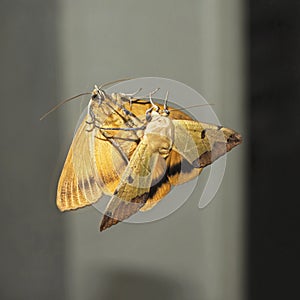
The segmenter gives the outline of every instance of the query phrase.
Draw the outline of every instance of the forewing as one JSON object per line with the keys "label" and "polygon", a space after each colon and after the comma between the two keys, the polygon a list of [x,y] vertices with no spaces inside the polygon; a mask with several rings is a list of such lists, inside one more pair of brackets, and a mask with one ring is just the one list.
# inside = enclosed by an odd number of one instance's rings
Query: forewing
{"label": "forewing", "polygon": [[180,154],[174,150],[172,150],[168,158],[167,159],[168,170],[167,172],[169,180],[172,185],[179,185],[187,182],[193,179],[198,176],[201,172],[203,168],[196,168],[192,165]]}
{"label": "forewing", "polygon": [[149,193],[148,198],[145,204],[145,205],[140,208],[140,211],[146,211],[154,207],[162,198],[168,194],[171,189],[171,185],[169,181],[169,179],[167,175],[167,165],[165,159],[160,156],[159,155],[153,170],[152,175],[151,187]]}
{"label": "forewing", "polygon": [[93,145],[93,132],[86,132],[86,119],[84,119],[77,131],[73,140],[64,165],[58,184],[56,201],[58,208],[62,211],[80,208],[95,202],[102,196],[102,192],[96,170],[94,157],[89,148]]}
{"label": "forewing", "polygon": [[196,168],[202,168],[210,164],[217,159],[236,146],[241,143],[242,140],[240,135],[231,129],[220,126],[189,120],[172,120],[175,127],[174,150],[184,157],[188,162]]}
{"label": "forewing", "polygon": [[134,150],[136,147],[136,143],[131,141],[114,139],[109,140],[104,137],[99,131],[94,138],[94,143],[92,149],[93,156],[95,160],[95,164],[96,172],[98,175],[98,183],[105,195],[112,195],[117,187],[124,172],[128,162],[127,158],[130,154],[126,155],[123,150],[123,146],[125,149],[132,147]]}
{"label": "forewing", "polygon": [[101,231],[129,217],[140,209],[147,201],[152,180],[152,171],[156,164],[159,156],[159,155],[156,151],[154,154],[146,139],[142,139],[132,156],[129,163],[122,176],[120,183],[106,208],[100,227]]}

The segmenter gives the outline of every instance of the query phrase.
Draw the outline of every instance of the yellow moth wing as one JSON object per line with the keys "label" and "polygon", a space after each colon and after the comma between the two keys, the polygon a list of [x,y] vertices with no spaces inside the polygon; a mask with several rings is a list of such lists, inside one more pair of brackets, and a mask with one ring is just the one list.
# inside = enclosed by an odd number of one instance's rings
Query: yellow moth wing
{"label": "yellow moth wing", "polygon": [[158,152],[154,156],[148,145],[148,140],[144,138],[139,144],[132,156],[130,161],[123,174],[120,182],[106,208],[105,213],[100,228],[101,231],[127,218],[138,211],[145,203],[147,199],[151,183],[151,170],[156,163]]}
{"label": "yellow moth wing", "polygon": [[[152,105],[145,100],[142,104],[136,101],[111,106],[109,98],[104,108],[95,102],[93,107],[99,126],[88,133],[87,116],[80,126],[74,138],[58,183],[57,196],[57,206],[61,211],[79,208],[96,202],[104,194],[113,195],[108,204],[100,227],[101,231],[129,217],[138,211],[145,211],[150,209],[158,203],[171,189],[171,185],[178,185],[194,179],[201,173],[203,167],[211,163],[241,142],[241,137],[233,130],[219,126],[195,121],[187,114],[179,110],[169,107],[170,132],[174,132],[174,136],[164,139],[164,135],[150,133],[153,123],[147,123],[146,119],[145,113]],[[163,148],[163,152],[159,152],[160,144],[171,145],[169,149]],[[137,130],[119,130],[122,127],[126,129],[132,127]],[[162,112],[164,106],[157,104]],[[140,128],[145,123],[147,129]],[[117,130],[108,130],[113,127]],[[160,115],[162,119],[167,117]]]}
{"label": "yellow moth wing", "polygon": [[173,185],[179,185],[187,182],[193,179],[198,176],[201,172],[203,168],[196,168],[191,165],[184,157],[174,150],[172,150],[168,158],[167,157],[168,173],[169,182]]}
{"label": "yellow moth wing", "polygon": [[71,145],[58,183],[56,203],[58,207],[61,211],[75,209],[89,205],[97,201],[102,195],[102,190],[98,183],[97,174],[95,170],[95,164],[93,155],[91,155],[90,146],[92,134],[86,131],[86,118],[81,124],[76,133]]}
{"label": "yellow moth wing", "polygon": [[99,184],[104,194],[108,195],[112,195],[119,183],[121,175],[122,175],[126,167],[127,163],[126,158],[121,155],[122,149],[121,147],[115,146],[107,139],[98,132],[95,137],[94,144],[92,150],[92,155],[95,160],[95,166],[98,177]]}
{"label": "yellow moth wing", "polygon": [[[133,113],[138,117],[140,117],[143,119],[145,118],[145,114],[146,110],[152,107],[151,103],[143,103],[135,102],[131,105],[131,107],[129,103],[125,103],[124,106],[125,108]],[[169,118],[171,119],[188,120],[193,120],[191,116],[182,111],[177,109],[170,106],[169,105],[168,109],[170,112]],[[164,105],[157,103],[154,104],[158,106],[160,110],[164,109]]]}
{"label": "yellow moth wing", "polygon": [[223,155],[237,145],[241,143],[242,139],[238,133],[231,129],[220,126],[189,120],[173,120],[174,128],[175,126],[174,150],[184,157],[190,164],[197,168],[202,168],[210,164],[218,158]]}
{"label": "yellow moth wing", "polygon": [[154,168],[153,167],[151,186],[147,200],[143,207],[140,208],[140,211],[146,211],[152,208],[165,196],[169,193],[171,189],[171,185],[169,181],[169,179],[167,175],[167,165],[165,160],[160,156],[159,155]]}

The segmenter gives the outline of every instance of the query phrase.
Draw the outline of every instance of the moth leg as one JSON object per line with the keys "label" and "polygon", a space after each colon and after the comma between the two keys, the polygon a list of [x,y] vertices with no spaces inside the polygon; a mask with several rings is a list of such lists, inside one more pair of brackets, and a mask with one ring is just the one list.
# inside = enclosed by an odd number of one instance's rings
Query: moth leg
{"label": "moth leg", "polygon": [[[129,116],[135,119],[139,124],[143,124],[143,122],[133,113],[126,109],[123,105],[119,103],[121,101],[117,101],[119,96],[117,96],[121,94],[112,94],[112,97],[115,101],[115,105],[117,105],[123,112],[125,116],[125,117],[121,114],[116,111],[116,112],[124,121],[125,122],[132,123],[129,125],[133,126],[137,126],[131,119],[125,118],[128,116]],[[112,108],[110,104],[106,104],[113,110],[114,110],[113,107]]]}
{"label": "moth leg", "polygon": [[128,162],[129,162],[127,157],[121,149],[121,146],[113,139],[114,137],[107,135],[108,134],[104,131],[100,130],[102,134],[107,140],[108,141],[113,145],[120,154],[126,163],[128,164]]}
{"label": "moth leg", "polygon": [[[152,96],[160,90],[160,88],[157,88],[155,89],[148,94],[146,95],[141,96],[138,98],[132,99],[132,103],[137,102],[140,100],[145,100],[143,99],[149,96],[147,95],[151,95]],[[152,101],[150,100],[146,102],[144,103],[148,103]],[[149,97],[150,99],[150,96]]]}
{"label": "moth leg", "polygon": [[143,88],[139,88],[138,90],[132,93],[112,93],[112,95],[111,95],[113,99],[114,100],[116,101],[121,100],[125,101],[130,102],[130,98],[132,98],[139,93],[142,89]]}
{"label": "moth leg", "polygon": [[144,97],[136,98],[132,98],[131,100],[131,104],[135,103],[142,104],[148,104],[151,102],[147,99],[145,99],[145,95]]}
{"label": "moth leg", "polygon": [[115,137],[104,138],[101,138],[101,137],[96,136],[94,137],[102,141],[107,141],[109,139],[113,139],[111,138],[115,139],[134,142],[139,142],[140,139],[129,138],[117,137],[113,136]]}
{"label": "moth leg", "polygon": [[95,128],[95,126],[94,123],[90,129],[86,129],[87,132],[92,132]]}
{"label": "moth leg", "polygon": [[143,88],[139,88],[138,90],[132,93],[127,93],[129,94],[124,93],[120,93],[122,99],[122,97],[128,98],[131,98],[138,94],[142,89]]}
{"label": "moth leg", "polygon": [[[86,129],[87,132],[89,132],[93,131],[96,126],[96,124],[95,124],[97,120],[96,119],[95,115],[90,105],[88,107],[88,113],[90,117],[91,121],[86,121],[86,124],[91,125],[92,125],[91,129]],[[97,88],[97,86],[94,87]]]}
{"label": "moth leg", "polygon": [[154,91],[149,93],[149,100],[152,106],[152,110],[153,109],[157,112],[159,111],[159,107],[155,104],[154,103],[152,99],[152,95],[156,93],[159,89],[159,88],[155,90]]}
{"label": "moth leg", "polygon": [[87,126],[88,125],[91,125],[91,128],[90,129],[86,129],[87,132],[89,132],[93,131],[96,127],[96,122],[95,124],[96,120],[95,119],[91,121],[86,121]]}
{"label": "moth leg", "polygon": [[144,125],[140,127],[133,127],[121,128],[117,128],[101,127],[96,125],[94,126],[101,130],[109,131],[120,130],[126,131],[130,131],[145,130],[146,126],[147,125]]}
{"label": "moth leg", "polygon": [[147,110],[146,111],[146,121],[149,122],[150,122],[152,118],[151,113],[153,109],[153,107],[152,107]]}
{"label": "moth leg", "polygon": [[[136,119],[139,123],[143,123],[142,122],[135,114],[128,110],[124,107],[122,107],[122,110],[127,117],[128,115],[133,118]],[[131,103],[130,104],[131,106]]]}
{"label": "moth leg", "polygon": [[154,103],[152,99],[153,92],[152,91],[149,95],[149,100],[152,106],[151,108],[150,106],[150,108],[146,110],[146,121],[149,122],[150,122],[152,118],[151,114],[154,109],[157,113],[159,111],[159,107],[156,105]]}
{"label": "moth leg", "polygon": [[[132,127],[124,128],[108,128],[96,126],[103,134],[103,131],[105,132],[106,138],[110,138],[122,140],[133,141],[137,142],[140,141],[140,135],[136,132],[140,130],[145,130],[146,126],[147,125],[144,125],[140,127],[136,127],[130,128]],[[129,131],[134,132],[134,137],[130,138],[123,138],[116,136],[108,136],[106,132],[105,131],[111,131],[109,130],[114,131],[121,131],[119,130],[125,131]]]}
{"label": "moth leg", "polygon": [[116,102],[121,100],[121,101],[125,102],[129,102],[130,104],[130,108],[132,108],[132,100],[136,98],[133,97],[138,94],[142,89],[143,88],[139,88],[138,90],[132,93],[127,93],[129,94],[123,93],[113,93],[112,96],[113,100],[117,101]]}
{"label": "moth leg", "polygon": [[[134,96],[133,95],[126,100],[130,102],[130,108],[131,108],[133,103],[147,104],[152,102],[151,101],[147,99],[144,98],[148,98],[148,93],[147,95],[139,96],[138,98],[134,98]],[[157,88],[151,92],[150,91],[150,95],[154,95],[160,88]]]}
{"label": "moth leg", "polygon": [[[129,116],[135,119],[138,123],[142,124],[143,123],[135,114],[128,110],[121,104],[120,105],[117,101],[116,104],[117,106],[118,104],[118,106],[123,112],[125,116]],[[128,99],[126,100],[130,102],[130,108],[131,110],[132,103],[131,98],[125,98],[126,99]],[[121,101],[125,101],[124,100],[124,97],[120,97]],[[117,97],[123,95],[119,93]],[[132,124],[135,126],[136,126],[136,124]],[[136,93],[138,92],[140,91],[136,91]],[[127,120],[128,122],[131,120]],[[116,97],[115,95],[114,97]]]}
{"label": "moth leg", "polygon": [[91,132],[92,131],[97,127],[96,122],[100,122],[96,119],[94,112],[90,109],[89,110],[89,114],[91,118],[91,121],[85,121],[87,125],[91,125],[91,128],[90,129],[86,129],[87,132]]}
{"label": "moth leg", "polygon": [[142,89],[143,88],[139,88],[138,90],[133,93],[129,94],[121,94],[121,98],[124,102],[124,98],[129,102],[129,106],[131,110],[132,109],[132,105],[135,94],[136,96]]}
{"label": "moth leg", "polygon": [[163,116],[167,116],[171,113],[170,112],[168,109],[168,105],[167,105],[169,93],[169,91],[167,91],[166,94],[164,101],[164,108],[162,114]]}

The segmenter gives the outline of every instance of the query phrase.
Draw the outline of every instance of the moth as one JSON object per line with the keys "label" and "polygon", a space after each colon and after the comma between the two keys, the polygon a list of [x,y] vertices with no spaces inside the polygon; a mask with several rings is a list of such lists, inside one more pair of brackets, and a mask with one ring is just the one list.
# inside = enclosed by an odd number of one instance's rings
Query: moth
{"label": "moth", "polygon": [[186,182],[196,177],[201,173],[202,169],[242,142],[241,135],[231,129],[220,126],[198,122],[182,111],[169,107],[165,104],[161,105],[153,102],[150,94],[149,99],[135,98],[135,94],[125,94],[119,93],[107,94],[102,88],[94,87],[88,107],[88,112],[78,129],[71,144],[58,184],[56,203],[61,211],[73,210],[92,204],[101,199],[103,195],[111,196],[100,226],[100,232],[140,211],[147,211],[157,204],[165,195],[169,193],[172,187]]}

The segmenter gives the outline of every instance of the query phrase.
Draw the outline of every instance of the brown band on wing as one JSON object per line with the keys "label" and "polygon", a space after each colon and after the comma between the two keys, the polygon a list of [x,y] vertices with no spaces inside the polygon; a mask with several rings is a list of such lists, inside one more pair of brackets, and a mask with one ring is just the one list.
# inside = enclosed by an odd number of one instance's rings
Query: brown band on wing
{"label": "brown band on wing", "polygon": [[213,145],[212,150],[204,152],[205,153],[201,154],[199,158],[193,161],[193,166],[196,168],[203,168],[211,163],[228,152],[233,148],[238,145],[242,142],[242,138],[240,134],[236,133],[234,133],[227,137],[227,138],[226,142],[215,142]]}
{"label": "brown band on wing", "polygon": [[171,151],[170,157],[167,160],[168,168],[167,172],[169,180],[172,185],[177,185],[182,184],[191,180],[198,176],[201,173],[202,169],[200,168],[196,168],[192,165],[184,158],[178,153],[175,150]]}
{"label": "brown band on wing", "polygon": [[183,159],[179,162],[175,164],[169,166],[168,170],[168,174],[171,176],[173,176],[182,173],[190,173],[194,168],[186,159],[182,158]]}
{"label": "brown band on wing", "polygon": [[158,181],[155,185],[151,186],[149,193],[149,198],[153,198],[157,192],[159,188],[161,188],[162,185],[169,181],[167,175],[167,173],[165,173],[159,182]]}
{"label": "brown band on wing", "polygon": [[100,227],[100,231],[102,231],[114,225],[123,220],[128,218],[135,213],[139,211],[139,210],[145,203],[148,198],[149,193],[144,193],[143,195],[133,198],[130,202],[119,199],[115,200],[120,202],[119,203],[114,211],[106,211],[104,216],[103,217]]}
{"label": "brown band on wing", "polygon": [[166,195],[170,192],[171,188],[171,184],[170,184],[167,172],[165,172],[163,176],[160,180],[160,181],[150,187],[148,198],[144,206],[141,207],[140,211],[146,211],[152,208]]}
{"label": "brown band on wing", "polygon": [[194,161],[193,162],[193,166],[196,168],[203,168],[208,165],[209,165],[213,162],[218,158],[225,154],[227,152],[227,148],[225,143],[221,142],[215,142],[213,145],[212,150],[204,152],[205,153],[201,154],[199,158]]}

